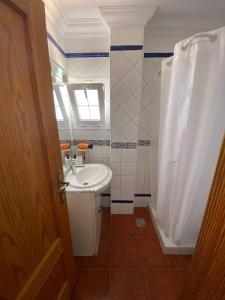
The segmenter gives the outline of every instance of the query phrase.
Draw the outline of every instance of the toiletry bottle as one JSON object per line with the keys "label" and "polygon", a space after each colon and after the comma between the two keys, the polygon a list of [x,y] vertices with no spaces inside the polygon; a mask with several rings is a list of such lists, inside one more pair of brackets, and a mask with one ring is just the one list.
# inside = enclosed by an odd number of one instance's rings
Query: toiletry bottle
{"label": "toiletry bottle", "polygon": [[72,173],[75,174],[76,174],[76,169],[77,159],[75,154],[74,156],[71,160]]}
{"label": "toiletry bottle", "polygon": [[67,153],[65,160],[65,166],[66,168],[70,166],[71,162],[71,159],[69,155]]}

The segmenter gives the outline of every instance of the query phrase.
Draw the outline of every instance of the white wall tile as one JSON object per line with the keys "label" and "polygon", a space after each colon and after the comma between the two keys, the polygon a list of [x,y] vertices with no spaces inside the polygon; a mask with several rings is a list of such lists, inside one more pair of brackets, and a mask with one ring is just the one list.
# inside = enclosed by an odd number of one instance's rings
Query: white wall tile
{"label": "white wall tile", "polygon": [[132,191],[135,184],[135,176],[121,176],[121,189],[132,189]]}
{"label": "white wall tile", "polygon": [[134,210],[134,204],[132,203],[120,203],[122,204],[118,204],[119,212],[119,214],[133,214]]}
{"label": "white wall tile", "polygon": [[135,149],[122,149],[122,153],[121,160],[122,163],[136,163],[137,154],[137,150]]}
{"label": "white wall tile", "polygon": [[134,206],[137,207],[143,207],[143,200],[142,202],[143,198],[144,197],[134,197]]}
{"label": "white wall tile", "polygon": [[121,166],[121,175],[133,175],[134,177],[136,170],[136,163],[134,159],[133,163],[123,163],[122,161]]}
{"label": "white wall tile", "polygon": [[121,176],[115,176],[115,174],[112,178],[111,184],[111,188],[114,189],[120,189],[121,187]]}
{"label": "white wall tile", "polygon": [[116,162],[120,162],[121,160],[122,150],[120,149],[114,148],[112,149],[111,150],[111,161],[112,163]]}
{"label": "white wall tile", "polygon": [[102,158],[107,159],[111,158],[110,157],[110,147],[108,146],[102,146]]}
{"label": "white wall tile", "polygon": [[125,189],[121,189],[120,199],[123,200],[133,200],[134,196],[134,189],[132,188],[128,189],[124,188]]}
{"label": "white wall tile", "polygon": [[118,163],[119,162],[115,163],[111,163],[111,167],[113,175],[114,176],[121,175],[121,166],[120,162]]}
{"label": "white wall tile", "polygon": [[88,150],[89,154],[89,158],[102,158],[102,146],[95,146],[94,144],[93,149],[90,149]]}
{"label": "white wall tile", "polygon": [[121,190],[119,189],[112,189],[111,187],[111,199],[114,200],[120,200],[121,198]]}
{"label": "white wall tile", "polygon": [[132,65],[130,61],[127,59],[125,59],[125,57],[122,51],[119,51],[118,54],[111,63],[111,69],[114,73],[118,74],[119,77],[122,78],[126,75],[129,70],[132,69]]}
{"label": "white wall tile", "polygon": [[[111,85],[111,100],[112,106],[111,117],[111,123],[112,141],[119,142],[133,142],[137,143],[139,139],[150,139],[150,108],[152,92],[151,89],[151,82],[155,75],[151,76],[150,72],[154,69],[154,73],[158,71],[158,66],[153,64],[143,66],[143,51],[118,51],[116,54],[112,52],[111,65],[112,84]],[[149,177],[148,157],[147,147],[141,146],[136,149],[122,149],[120,153],[114,149],[111,150],[111,165],[115,171],[114,176],[120,176],[120,192],[116,190],[119,195],[121,200],[133,200],[135,192],[143,193],[150,190]],[[136,199],[136,205],[141,206],[145,205],[143,197]],[[113,179],[113,186],[118,187],[119,178]],[[126,206],[121,205],[120,213],[126,213]],[[145,80],[143,85],[143,68],[145,67]],[[116,163],[120,164],[120,167],[113,164]],[[145,89],[143,87],[147,85]]]}

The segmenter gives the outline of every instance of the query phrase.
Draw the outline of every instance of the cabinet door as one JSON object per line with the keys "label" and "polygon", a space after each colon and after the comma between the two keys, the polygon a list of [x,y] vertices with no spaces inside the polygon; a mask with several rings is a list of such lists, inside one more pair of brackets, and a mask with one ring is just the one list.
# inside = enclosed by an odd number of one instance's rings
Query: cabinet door
{"label": "cabinet door", "polygon": [[94,199],[94,221],[95,243],[95,253],[97,256],[98,250],[100,237],[101,231],[101,220],[102,216],[101,209],[100,195],[99,194],[95,194]]}

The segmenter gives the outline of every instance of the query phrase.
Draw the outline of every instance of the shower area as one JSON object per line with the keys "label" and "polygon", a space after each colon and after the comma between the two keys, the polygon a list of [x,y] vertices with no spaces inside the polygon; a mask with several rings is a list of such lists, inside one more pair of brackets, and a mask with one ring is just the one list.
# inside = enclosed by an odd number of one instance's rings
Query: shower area
{"label": "shower area", "polygon": [[225,129],[225,27],[205,33],[201,33],[179,42],[175,46],[173,56],[162,60],[161,71],[161,95],[160,100],[155,98],[152,104],[151,118],[152,122],[151,131],[151,137],[153,141],[151,149],[151,184],[152,200],[150,204],[150,211],[164,252],[168,254],[191,254],[196,244],[209,194]]}

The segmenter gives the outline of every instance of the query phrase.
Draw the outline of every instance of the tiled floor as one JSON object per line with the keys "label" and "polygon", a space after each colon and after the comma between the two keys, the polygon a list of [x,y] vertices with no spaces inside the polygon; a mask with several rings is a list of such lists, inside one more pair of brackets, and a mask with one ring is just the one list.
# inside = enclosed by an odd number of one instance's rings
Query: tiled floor
{"label": "tiled floor", "polygon": [[[154,228],[147,209],[143,208],[135,208],[135,215],[110,215],[109,209],[104,209],[103,213],[102,232],[99,252],[98,256],[90,257],[76,257],[76,261],[79,267],[78,281],[76,287],[73,300],[177,300],[187,275],[189,263],[191,258],[190,256],[169,256],[162,253]],[[135,218],[144,217],[146,221],[146,226],[142,229],[137,228],[135,224]]]}

